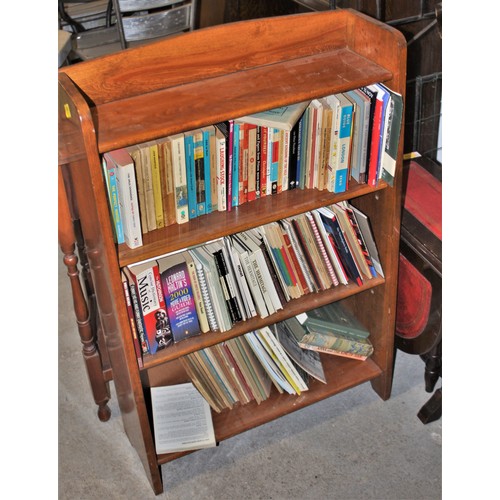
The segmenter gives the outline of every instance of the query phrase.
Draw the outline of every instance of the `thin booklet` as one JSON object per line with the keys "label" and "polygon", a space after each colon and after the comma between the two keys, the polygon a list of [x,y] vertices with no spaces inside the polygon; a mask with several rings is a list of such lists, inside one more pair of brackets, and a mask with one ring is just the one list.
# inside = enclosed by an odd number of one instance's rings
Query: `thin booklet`
{"label": "thin booklet", "polygon": [[211,411],[208,403],[197,390],[192,383],[185,383],[176,385],[151,388],[151,392],[156,453],[160,454],[193,450],[211,447],[215,447],[216,443]]}

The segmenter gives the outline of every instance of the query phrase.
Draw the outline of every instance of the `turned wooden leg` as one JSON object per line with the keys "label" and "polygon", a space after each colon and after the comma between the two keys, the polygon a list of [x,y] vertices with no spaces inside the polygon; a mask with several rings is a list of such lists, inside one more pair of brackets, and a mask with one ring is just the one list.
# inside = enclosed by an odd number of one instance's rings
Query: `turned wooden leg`
{"label": "turned wooden leg", "polygon": [[425,356],[425,388],[426,392],[432,392],[437,382],[441,376],[441,341],[439,341],[437,345],[428,353]]}
{"label": "turned wooden leg", "polygon": [[104,377],[101,359],[97,347],[91,323],[88,305],[81,284],[78,263],[78,258],[75,254],[75,238],[73,223],[61,170],[59,167],[58,219],[59,243],[64,256],[63,261],[67,268],[72,292],[74,309],[81,341],[83,346],[82,351],[95,402],[98,406],[98,416],[101,421],[109,420],[111,412],[107,404],[110,399],[109,387]]}

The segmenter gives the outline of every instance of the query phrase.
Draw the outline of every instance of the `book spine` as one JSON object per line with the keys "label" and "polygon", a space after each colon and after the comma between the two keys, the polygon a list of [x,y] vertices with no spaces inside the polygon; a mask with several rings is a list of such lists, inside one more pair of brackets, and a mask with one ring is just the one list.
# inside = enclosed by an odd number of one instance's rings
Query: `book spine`
{"label": "book spine", "polygon": [[222,212],[226,211],[227,205],[226,182],[227,162],[226,164],[227,154],[227,148],[226,137],[220,131],[216,135],[216,150],[217,172],[217,209]]}
{"label": "book spine", "polygon": [[288,189],[294,189],[297,187],[297,183],[296,179],[297,175],[297,166],[298,148],[299,128],[300,120],[294,126],[290,132],[289,137],[288,169]]}
{"label": "book spine", "polygon": [[175,192],[173,176],[172,151],[172,146],[169,141],[163,140],[158,146],[161,178],[162,184],[162,201],[164,216],[164,222],[165,226],[169,226],[175,223],[175,213],[176,209],[175,204]]}
{"label": "book spine", "polygon": [[341,108],[341,112],[339,134],[339,146],[338,167],[334,187],[334,193],[338,193],[345,192],[348,186],[348,175],[349,157],[351,137],[352,119],[352,104],[343,104]]}
{"label": "book spine", "polygon": [[196,311],[198,318],[200,329],[202,333],[207,333],[210,329],[208,319],[201,289],[201,285],[198,279],[198,275],[196,271],[196,267],[194,261],[187,253],[186,258],[193,294],[193,296],[195,303]]}
{"label": "book spine", "polygon": [[195,133],[193,140],[193,155],[195,176],[196,206],[196,216],[200,216],[206,214],[206,196],[205,173],[205,168],[204,164],[205,160],[204,155],[203,132],[199,131]]}
{"label": "book spine", "polygon": [[231,193],[232,197],[231,202],[232,207],[235,207],[239,205],[239,175],[240,153],[240,124],[237,122],[233,122],[233,147],[232,162]]}
{"label": "book spine", "polygon": [[137,187],[135,177],[134,165],[131,163],[125,166],[118,166],[116,178],[118,191],[119,201],[121,201],[120,213],[122,214],[124,223],[124,235],[125,243],[132,249],[139,247],[143,245],[138,201],[137,196]]}
{"label": "book spine", "polygon": [[370,150],[370,160],[368,171],[368,185],[375,187],[377,184],[378,163],[380,146],[381,144],[380,137],[382,125],[383,105],[383,100],[379,92],[377,96],[372,126],[372,132]]}
{"label": "book spine", "polygon": [[274,128],[269,130],[270,139],[269,142],[270,166],[270,174],[268,182],[268,186],[270,186],[269,194],[277,194],[278,190],[278,182],[279,160],[279,146],[280,142],[279,137],[279,129]]}
{"label": "book spine", "polygon": [[212,172],[213,168],[212,163],[211,140],[211,131],[206,129],[202,130],[203,138],[203,156],[204,178],[205,204],[205,213],[211,213],[213,209],[212,194]]}
{"label": "book spine", "polygon": [[129,289],[128,279],[122,275],[122,281],[126,302],[127,311],[129,319],[133,341],[134,348],[139,368],[143,368],[143,362],[141,348],[140,344],[137,330],[136,325],[136,320]]}
{"label": "book spine", "polygon": [[228,158],[226,172],[226,187],[227,201],[226,203],[227,211],[231,211],[232,207],[233,189],[233,174],[234,152],[234,143],[235,139],[234,130],[234,120],[228,120]]}
{"label": "book spine", "polygon": [[280,157],[282,164],[281,187],[281,192],[289,189],[289,172],[290,138],[291,132],[287,130],[283,130],[280,134]]}
{"label": "book spine", "polygon": [[189,219],[194,219],[197,215],[196,185],[196,179],[194,155],[194,139],[192,133],[186,133],[184,141],[185,145],[185,157],[186,169],[187,189],[188,199]]}
{"label": "book spine", "polygon": [[144,325],[144,321],[139,303],[139,300],[135,283],[132,277],[128,278],[129,283],[130,296],[134,313],[136,327],[139,340],[141,352],[144,354],[150,352],[149,344]]}
{"label": "book spine", "polygon": [[184,261],[169,268],[161,273],[161,286],[165,300],[166,309],[170,322],[173,341],[178,342],[184,339],[199,335],[201,332],[190,278],[187,263]]}
{"label": "book spine", "polygon": [[235,323],[242,320],[242,316],[236,298],[235,292],[228,275],[229,271],[224,258],[222,250],[218,250],[213,253],[221,284],[232,322]]}
{"label": "book spine", "polygon": [[163,201],[162,196],[162,186],[161,179],[159,158],[158,145],[155,143],[149,146],[150,159],[151,165],[151,172],[153,192],[154,204],[155,212],[156,228],[160,228],[164,227]]}
{"label": "book spine", "polygon": [[147,215],[148,231],[152,231],[156,229],[156,213],[154,195],[153,180],[149,147],[146,143],[139,146],[140,150],[144,188],[145,208]]}
{"label": "book spine", "polygon": [[327,269],[328,273],[333,284],[335,286],[339,285],[339,281],[334,270],[327,252],[317,226],[314,218],[311,213],[306,214],[306,215],[311,226],[317,245]]}
{"label": "book spine", "polygon": [[261,153],[260,188],[260,196],[263,197],[268,194],[267,186],[267,182],[269,165],[268,160],[269,162],[268,148],[269,144],[268,135],[268,127],[260,126],[261,138]]}
{"label": "book spine", "polygon": [[175,138],[171,138],[172,161],[175,203],[175,219],[178,225],[188,222],[189,218],[188,196],[187,185],[184,138],[181,134]]}
{"label": "book spine", "polygon": [[257,167],[257,127],[249,124],[248,129],[248,172],[247,177],[246,200],[249,201],[254,201],[257,196],[256,189]]}
{"label": "book spine", "polygon": [[103,161],[105,164],[104,173],[106,182],[108,187],[108,198],[110,205],[117,243],[121,244],[125,242],[122,219],[120,212],[117,183],[116,180],[116,168],[111,161],[107,162],[103,157]]}
{"label": "book spine", "polygon": [[216,317],[213,307],[212,302],[207,284],[205,275],[203,267],[200,263],[196,263],[195,267],[200,287],[200,290],[203,301],[210,330],[214,332],[219,330],[219,328]]}
{"label": "book spine", "polygon": [[357,283],[360,287],[363,283],[363,282],[356,265],[348,244],[336,216],[332,212],[331,218],[329,219],[332,230],[332,234],[335,244],[344,267],[350,279]]}
{"label": "book spine", "polygon": [[255,158],[255,188],[254,186],[255,194],[255,198],[257,199],[261,197],[261,180],[262,158],[262,138],[261,127],[257,125],[256,130]]}

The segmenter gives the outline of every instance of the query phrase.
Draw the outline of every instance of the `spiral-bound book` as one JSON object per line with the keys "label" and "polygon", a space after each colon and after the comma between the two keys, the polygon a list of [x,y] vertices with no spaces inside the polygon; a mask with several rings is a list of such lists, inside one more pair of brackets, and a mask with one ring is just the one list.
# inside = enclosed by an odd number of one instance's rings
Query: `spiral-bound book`
{"label": "spiral-bound book", "polygon": [[193,258],[191,254],[190,255],[194,262],[199,284],[202,297],[209,326],[211,331],[218,331],[219,329],[210,294],[209,289],[207,285],[205,274],[202,264],[198,261]]}

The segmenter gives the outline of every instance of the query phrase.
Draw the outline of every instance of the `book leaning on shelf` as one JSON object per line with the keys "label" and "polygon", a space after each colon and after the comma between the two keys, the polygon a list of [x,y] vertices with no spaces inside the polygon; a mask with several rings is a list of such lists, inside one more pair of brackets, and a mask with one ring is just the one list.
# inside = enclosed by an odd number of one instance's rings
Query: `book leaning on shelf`
{"label": "book leaning on shelf", "polygon": [[[302,348],[339,356],[362,360],[366,360],[373,352],[373,347],[369,339],[370,332],[356,317],[349,309],[337,301],[320,308],[302,313],[293,318],[284,321],[289,323],[297,336],[296,340]],[[296,323],[300,324],[300,329]]]}

